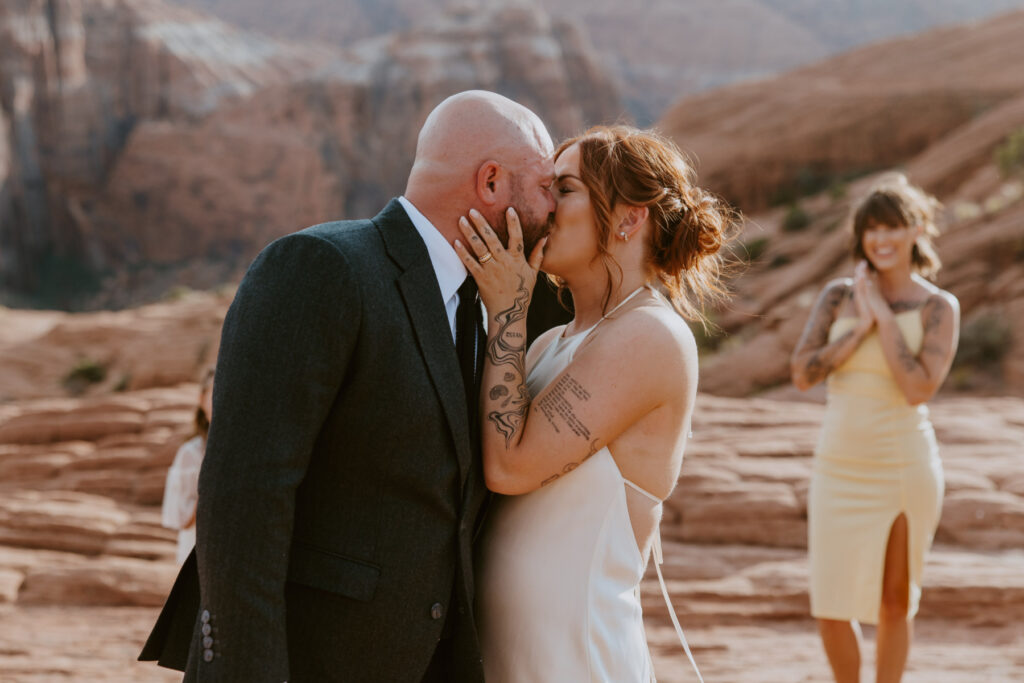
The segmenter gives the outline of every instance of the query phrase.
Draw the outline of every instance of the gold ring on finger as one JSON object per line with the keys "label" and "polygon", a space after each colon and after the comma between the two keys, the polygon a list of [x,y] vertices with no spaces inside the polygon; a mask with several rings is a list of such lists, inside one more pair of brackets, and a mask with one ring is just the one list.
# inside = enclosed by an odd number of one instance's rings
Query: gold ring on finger
{"label": "gold ring on finger", "polygon": [[483,265],[492,259],[493,257],[492,253],[488,251],[478,259],[479,264]]}

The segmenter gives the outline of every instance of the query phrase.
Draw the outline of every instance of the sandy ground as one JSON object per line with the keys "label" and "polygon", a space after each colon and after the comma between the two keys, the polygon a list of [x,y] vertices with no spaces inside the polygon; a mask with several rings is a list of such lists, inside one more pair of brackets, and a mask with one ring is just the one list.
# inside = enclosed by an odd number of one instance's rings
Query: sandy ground
{"label": "sandy ground", "polygon": [[[158,611],[153,608],[75,608],[3,606],[0,610],[0,679],[5,683],[86,682],[121,683],[179,681],[181,674],[134,660]],[[687,629],[687,636],[707,683],[827,683],[831,680],[812,620],[784,620],[752,625],[718,626]],[[1024,623],[1008,627],[951,624],[936,620],[920,620],[916,626],[916,637],[904,683],[1011,683],[1024,680]],[[690,683],[696,679],[669,623],[660,621],[647,626],[659,683]],[[864,681],[871,681],[873,668],[873,630],[865,628]]]}

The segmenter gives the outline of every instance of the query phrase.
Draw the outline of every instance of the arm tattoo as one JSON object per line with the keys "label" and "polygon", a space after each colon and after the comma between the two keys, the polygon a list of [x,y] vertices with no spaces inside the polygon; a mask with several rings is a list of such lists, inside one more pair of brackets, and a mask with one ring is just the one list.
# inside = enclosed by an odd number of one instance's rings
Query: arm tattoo
{"label": "arm tattoo", "polygon": [[495,318],[499,325],[498,331],[488,343],[487,350],[487,355],[494,365],[511,365],[514,372],[518,372],[518,378],[523,379],[524,356],[525,344],[521,334],[509,334],[509,330],[516,322],[525,319],[531,291],[526,287],[524,278],[520,277],[516,296],[512,306],[496,314]]}
{"label": "arm tattoo", "polygon": [[570,395],[581,401],[589,400],[590,394],[573,378],[567,374],[560,378],[548,393],[537,402],[537,409],[548,421],[557,433],[562,432],[556,421],[556,417],[575,434],[587,438],[590,442],[590,447],[587,454],[580,463],[574,462],[566,463],[561,472],[553,475],[542,481],[542,486],[546,485],[577,468],[580,464],[598,452],[598,445],[600,438],[591,438],[590,430],[584,425],[574,413],[569,399]]}
{"label": "arm tattoo", "polygon": [[849,330],[837,339],[832,345],[817,350],[808,361],[805,372],[807,379],[813,383],[817,383],[825,378],[835,370],[836,364],[829,351],[846,343],[847,340],[853,336],[854,330]]}
{"label": "arm tattoo", "polygon": [[838,310],[850,292],[848,287],[844,286],[831,287],[820,300],[812,312],[811,318],[804,333],[801,344],[809,345],[813,347],[823,347],[827,342],[829,330]]}
{"label": "arm tattoo", "polygon": [[585,438],[588,442],[592,441],[590,429],[579,419],[574,410],[572,398],[581,403],[590,400],[590,395],[575,378],[566,372],[537,403],[536,408],[552,426],[557,433],[561,433],[560,424],[562,428],[567,428],[576,435]]}
{"label": "arm tattoo", "polygon": [[835,368],[836,364],[833,357],[836,349],[842,347],[854,335],[851,329],[830,345],[828,342],[829,331],[837,315],[838,311],[848,297],[852,295],[852,289],[844,284],[828,288],[815,307],[799,343],[799,348],[810,348],[815,349],[809,358],[804,369],[805,378],[813,385],[826,378]]}
{"label": "arm tattoo", "polygon": [[907,345],[901,332],[897,331],[895,338],[897,349],[897,356],[900,363],[907,372],[912,372],[918,368],[918,363],[916,358]]}
{"label": "arm tattoo", "polygon": [[941,298],[932,296],[925,304],[923,308],[923,336],[924,340],[919,356],[926,354],[946,354],[946,347],[938,340],[933,337],[941,326],[945,318],[946,311]]}
{"label": "arm tattoo", "polygon": [[921,305],[919,301],[896,301],[889,304],[890,310],[894,313],[901,313],[919,308]]}
{"label": "arm tattoo", "polygon": [[561,475],[567,474],[575,469],[579,466],[579,463],[571,462],[565,465],[560,473],[555,474],[542,481],[541,485],[544,486],[558,479]]}
{"label": "arm tattoo", "polygon": [[530,292],[526,286],[524,278],[520,277],[516,296],[512,306],[496,314],[495,319],[498,324],[498,330],[488,343],[486,351],[488,360],[495,366],[506,365],[512,367],[504,373],[505,384],[498,384],[490,388],[488,395],[492,401],[505,400],[495,409],[488,413],[488,419],[505,439],[506,449],[510,446],[525,420],[530,402],[529,392],[525,385],[525,339],[523,333],[509,329],[526,317]]}

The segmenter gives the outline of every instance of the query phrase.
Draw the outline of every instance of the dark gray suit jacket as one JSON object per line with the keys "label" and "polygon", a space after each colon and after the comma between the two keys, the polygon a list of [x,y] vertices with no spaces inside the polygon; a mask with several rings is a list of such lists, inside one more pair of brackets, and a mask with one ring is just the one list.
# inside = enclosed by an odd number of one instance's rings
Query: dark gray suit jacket
{"label": "dark gray suit jacket", "polygon": [[426,248],[400,204],[394,199],[375,219],[322,224],[282,238],[267,246],[250,268],[225,319],[214,389],[214,417],[200,477],[197,540],[199,608],[195,604],[195,562],[187,562],[141,657],[186,670],[186,681],[420,681],[448,618],[452,620],[455,681],[483,681],[472,607],[473,583],[471,541],[486,492],[478,454],[471,450],[462,380],[440,291]]}

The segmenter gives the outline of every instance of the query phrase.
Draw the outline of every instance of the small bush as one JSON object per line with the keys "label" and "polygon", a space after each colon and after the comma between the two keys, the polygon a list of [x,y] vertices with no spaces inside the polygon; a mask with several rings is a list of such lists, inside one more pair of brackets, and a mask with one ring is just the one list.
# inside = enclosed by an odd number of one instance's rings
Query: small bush
{"label": "small bush", "polygon": [[122,392],[127,391],[130,386],[131,386],[132,376],[130,373],[124,373],[117,382],[112,389],[115,392]]}
{"label": "small bush", "polygon": [[836,179],[828,186],[828,191],[830,198],[834,201],[839,201],[846,198],[848,191],[848,184],[840,179]]}
{"label": "small bush", "polygon": [[1009,176],[1024,168],[1024,128],[1019,128],[1008,135],[1004,141],[995,151],[995,162],[1004,176]]}
{"label": "small bush", "polygon": [[697,346],[700,351],[710,352],[718,349],[728,336],[722,328],[709,319],[707,325],[695,324],[691,326]]}
{"label": "small bush", "polygon": [[95,360],[84,358],[77,362],[75,366],[69,371],[64,380],[64,385],[71,393],[76,395],[82,393],[89,385],[101,382],[106,378],[107,371],[105,366]]}
{"label": "small bush", "polygon": [[745,242],[742,246],[746,253],[748,261],[753,262],[759,259],[765,252],[769,245],[769,239],[766,237],[758,237]]}
{"label": "small bush", "polygon": [[984,370],[997,369],[1011,347],[1013,339],[1009,325],[1004,318],[993,312],[989,312],[973,318],[963,326],[954,363],[957,368],[972,368]]}
{"label": "small bush", "polygon": [[798,204],[794,202],[789,208],[783,221],[782,226],[783,231],[788,232],[794,232],[801,231],[807,227],[811,221],[810,215]]}
{"label": "small bush", "polygon": [[182,300],[191,294],[192,290],[188,287],[184,285],[175,285],[166,291],[161,299],[166,302],[173,302]]}

